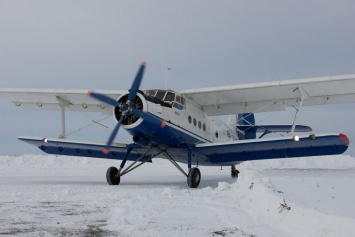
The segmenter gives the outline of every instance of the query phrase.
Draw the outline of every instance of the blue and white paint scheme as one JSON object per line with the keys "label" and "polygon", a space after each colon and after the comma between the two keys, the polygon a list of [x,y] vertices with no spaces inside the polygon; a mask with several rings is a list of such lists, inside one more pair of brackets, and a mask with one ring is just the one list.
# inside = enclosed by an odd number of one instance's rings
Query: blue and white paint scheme
{"label": "blue and white paint scheme", "polygon": [[[36,146],[44,152],[51,154],[122,160],[120,167],[109,167],[106,176],[109,184],[118,186],[121,177],[146,162],[151,162],[153,158],[166,158],[187,177],[188,186],[192,188],[198,187],[202,174],[197,166],[231,166],[231,177],[238,177],[237,165],[244,161],[253,160],[342,154],[347,149],[349,141],[345,134],[308,134],[313,130],[309,127],[296,124],[298,114],[304,106],[355,102],[355,75],[315,78],[231,86],[186,90],[179,93],[169,90],[161,89],[139,90],[146,65],[143,61],[129,91],[95,91],[35,89],[0,89],[0,97],[21,108],[30,109],[59,110],[62,116],[62,132],[59,138],[35,137],[22,136],[18,139]],[[82,141],[67,139],[65,131],[65,114],[67,110],[82,112],[100,112],[104,114],[112,114],[117,123],[107,142]],[[296,108],[295,118],[292,125],[255,125],[254,113],[286,110],[287,106]],[[120,128],[125,129],[132,137],[132,143],[128,144],[115,143],[114,140]],[[222,115],[231,115],[228,124],[217,118]],[[267,137],[268,133],[287,133],[279,137]],[[177,162],[186,163],[189,171],[186,173]],[[134,161],[126,168],[126,160]],[[298,135],[301,131],[308,135]],[[258,138],[257,133],[261,134]]]}

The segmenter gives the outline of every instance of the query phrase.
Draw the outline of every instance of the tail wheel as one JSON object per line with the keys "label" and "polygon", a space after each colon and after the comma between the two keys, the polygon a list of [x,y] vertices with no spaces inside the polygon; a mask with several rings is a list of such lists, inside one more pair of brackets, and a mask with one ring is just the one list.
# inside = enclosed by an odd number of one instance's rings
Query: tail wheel
{"label": "tail wheel", "polygon": [[120,176],[117,176],[118,172],[118,169],[115,167],[112,167],[108,168],[106,175],[106,178],[109,185],[119,185],[120,181]]}
{"label": "tail wheel", "polygon": [[197,188],[199,185],[201,178],[201,174],[198,168],[194,167],[195,168],[190,169],[187,180],[188,186],[191,188]]}
{"label": "tail wheel", "polygon": [[231,177],[235,179],[237,179],[240,172],[236,169],[235,165],[232,165],[231,168]]}
{"label": "tail wheel", "polygon": [[231,173],[231,177],[235,179],[237,179],[240,172],[237,170],[232,170]]}

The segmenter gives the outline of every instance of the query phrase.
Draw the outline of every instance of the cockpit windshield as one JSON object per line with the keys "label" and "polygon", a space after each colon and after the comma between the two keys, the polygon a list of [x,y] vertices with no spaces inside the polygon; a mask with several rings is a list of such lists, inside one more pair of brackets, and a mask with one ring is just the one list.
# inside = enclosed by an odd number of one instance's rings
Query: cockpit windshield
{"label": "cockpit windshield", "polygon": [[164,90],[157,89],[153,90],[148,90],[144,91],[144,95],[147,96],[152,97],[167,104],[168,104],[173,107],[177,108],[181,110],[184,108],[185,104],[184,98],[183,98],[178,94],[171,90]]}

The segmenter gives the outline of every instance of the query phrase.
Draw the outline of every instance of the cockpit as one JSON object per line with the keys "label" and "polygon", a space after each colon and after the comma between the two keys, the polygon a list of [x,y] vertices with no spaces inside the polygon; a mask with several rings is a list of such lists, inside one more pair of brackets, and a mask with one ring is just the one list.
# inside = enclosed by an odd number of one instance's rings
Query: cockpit
{"label": "cockpit", "polygon": [[171,107],[169,108],[173,107],[181,110],[184,109],[185,105],[185,100],[178,94],[171,90],[152,89],[154,90],[146,90],[145,89],[144,94],[147,98],[149,101],[148,97],[154,100],[149,100],[154,103],[159,101],[162,106]]}

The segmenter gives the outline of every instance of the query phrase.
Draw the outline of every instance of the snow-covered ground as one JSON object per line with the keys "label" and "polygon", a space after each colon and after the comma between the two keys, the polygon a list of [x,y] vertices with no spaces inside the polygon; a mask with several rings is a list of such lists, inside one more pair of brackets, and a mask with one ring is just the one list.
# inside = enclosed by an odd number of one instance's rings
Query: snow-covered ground
{"label": "snow-covered ground", "polygon": [[200,167],[202,179],[199,189],[189,189],[183,176],[167,161],[158,159],[137,169],[122,178],[120,186],[110,186],[106,184],[105,175],[107,167],[114,165],[119,166],[119,161],[112,161],[70,157],[41,156],[37,155],[25,155],[20,157],[0,156],[0,236],[196,236],[355,236],[355,206],[353,202],[355,195],[355,158],[348,156],[341,156],[247,162],[238,167],[242,174],[237,181],[231,178],[229,168],[211,167]]}

